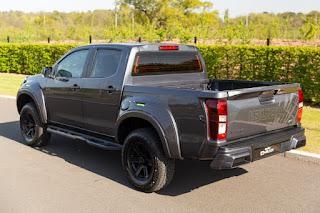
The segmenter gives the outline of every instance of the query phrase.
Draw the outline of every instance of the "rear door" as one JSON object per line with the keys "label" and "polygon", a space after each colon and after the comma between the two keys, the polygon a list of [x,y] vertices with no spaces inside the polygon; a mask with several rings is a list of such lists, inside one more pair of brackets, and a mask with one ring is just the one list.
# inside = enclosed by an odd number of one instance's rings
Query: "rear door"
{"label": "rear door", "polygon": [[93,60],[88,73],[88,78],[85,79],[83,86],[83,107],[84,125],[85,129],[95,132],[103,134],[107,136],[113,137],[115,133],[115,123],[118,113],[124,75],[126,65],[127,49],[118,47],[116,48],[99,48],[95,49]]}
{"label": "rear door", "polygon": [[295,84],[288,84],[286,85],[270,86],[250,88],[251,89],[243,89],[231,91],[228,91],[228,114],[227,137],[229,140],[271,131],[289,127],[297,124],[297,116],[299,99],[297,90],[299,89],[299,85]]}
{"label": "rear door", "polygon": [[88,62],[89,56],[89,49],[83,49],[71,53],[61,60],[55,67],[55,75],[52,79],[48,79],[44,91],[45,96],[49,122],[57,123],[74,127],[79,127],[83,128],[82,105],[82,88],[84,80],[84,76]]}

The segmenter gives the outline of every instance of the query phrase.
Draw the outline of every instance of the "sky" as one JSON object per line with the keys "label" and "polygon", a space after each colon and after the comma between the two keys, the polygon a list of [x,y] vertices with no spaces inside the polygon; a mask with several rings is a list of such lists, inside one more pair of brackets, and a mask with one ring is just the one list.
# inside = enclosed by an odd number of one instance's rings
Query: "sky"
{"label": "sky", "polygon": [[[245,15],[253,12],[258,13],[265,12],[272,12],[276,13],[289,11],[292,12],[300,12],[307,13],[313,10],[317,10],[320,11],[320,0],[206,0],[211,1],[214,5],[213,9],[219,11],[221,18],[223,15],[225,10],[229,9],[231,17],[235,17],[241,15]],[[2,0],[0,7],[0,11],[4,11],[17,10],[27,12],[37,12],[41,11],[50,12],[54,10],[63,12],[96,10],[97,9],[112,9],[115,7],[114,0],[76,0],[78,1],[70,0],[56,0],[52,1],[36,0]]]}
{"label": "sky", "polygon": [[320,11],[320,0],[210,0],[214,5],[214,9],[216,9],[220,12],[218,13],[223,16],[224,12],[228,7],[231,17],[235,17],[241,15],[246,15],[249,13],[254,13],[271,12],[276,13],[289,12],[293,12],[297,13],[299,12],[308,13],[314,10]]}

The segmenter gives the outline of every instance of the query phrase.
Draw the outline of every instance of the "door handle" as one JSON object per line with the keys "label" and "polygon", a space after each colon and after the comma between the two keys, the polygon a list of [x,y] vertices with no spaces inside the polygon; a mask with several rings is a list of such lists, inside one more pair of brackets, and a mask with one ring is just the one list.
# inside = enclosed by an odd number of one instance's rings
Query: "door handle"
{"label": "door handle", "polygon": [[110,94],[115,91],[117,91],[115,90],[117,89],[112,86],[107,86],[109,87],[105,90]]}
{"label": "door handle", "polygon": [[75,91],[80,90],[80,86],[76,85],[78,84],[73,84],[75,85],[71,86],[71,90],[75,92]]}
{"label": "door handle", "polygon": [[63,82],[68,82],[69,80],[69,79],[62,77],[57,77],[56,79]]}

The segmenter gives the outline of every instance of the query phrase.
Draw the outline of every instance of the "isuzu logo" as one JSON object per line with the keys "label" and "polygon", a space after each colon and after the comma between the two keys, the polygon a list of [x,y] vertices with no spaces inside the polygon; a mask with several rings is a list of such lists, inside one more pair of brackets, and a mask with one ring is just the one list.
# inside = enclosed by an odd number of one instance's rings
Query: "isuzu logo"
{"label": "isuzu logo", "polygon": [[273,120],[276,118],[280,118],[285,115],[285,110],[283,107],[279,106],[280,107],[275,107],[264,109],[249,111],[249,121],[264,121]]}
{"label": "isuzu logo", "polygon": [[266,149],[265,147],[265,150],[260,151],[260,156],[263,156],[267,154],[271,153],[275,151],[275,149],[271,147],[267,147]]}

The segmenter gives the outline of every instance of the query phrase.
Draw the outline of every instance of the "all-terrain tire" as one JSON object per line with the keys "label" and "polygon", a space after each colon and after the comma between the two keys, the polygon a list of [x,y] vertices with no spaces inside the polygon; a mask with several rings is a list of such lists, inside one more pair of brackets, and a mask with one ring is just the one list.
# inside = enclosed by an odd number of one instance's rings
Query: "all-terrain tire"
{"label": "all-terrain tire", "polygon": [[174,175],[175,167],[175,160],[167,158],[164,153],[160,140],[157,134],[153,129],[147,128],[142,128],[133,131],[126,137],[123,148],[122,153],[122,163],[127,177],[132,185],[136,188],[141,191],[148,192],[153,192],[158,191],[166,187],[172,180]]}
{"label": "all-terrain tire", "polygon": [[20,130],[23,138],[26,144],[30,146],[38,147],[47,145],[50,139],[51,135],[51,134],[47,132],[46,127],[46,125],[41,122],[39,114],[34,103],[26,103],[28,104],[24,105],[20,113]]}

